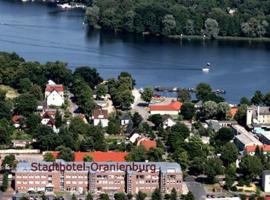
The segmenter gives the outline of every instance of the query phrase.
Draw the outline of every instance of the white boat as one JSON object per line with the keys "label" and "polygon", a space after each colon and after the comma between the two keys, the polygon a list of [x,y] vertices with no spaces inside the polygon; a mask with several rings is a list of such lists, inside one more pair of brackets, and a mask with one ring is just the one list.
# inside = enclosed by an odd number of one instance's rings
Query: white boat
{"label": "white boat", "polygon": [[202,71],[205,72],[209,72],[210,70],[210,65],[212,64],[208,63],[207,63],[205,67],[202,68]]}
{"label": "white boat", "polygon": [[71,9],[72,7],[70,4],[66,3],[62,4],[57,4],[57,6],[63,9]]}

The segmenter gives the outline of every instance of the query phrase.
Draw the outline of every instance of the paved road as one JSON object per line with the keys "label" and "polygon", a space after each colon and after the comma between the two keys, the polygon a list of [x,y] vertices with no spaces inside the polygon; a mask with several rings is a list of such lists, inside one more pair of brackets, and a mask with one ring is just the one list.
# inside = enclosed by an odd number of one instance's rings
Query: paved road
{"label": "paved road", "polygon": [[186,181],[186,184],[190,192],[191,191],[195,197],[196,200],[204,200],[204,199],[206,196],[206,192],[202,184],[195,181]]}

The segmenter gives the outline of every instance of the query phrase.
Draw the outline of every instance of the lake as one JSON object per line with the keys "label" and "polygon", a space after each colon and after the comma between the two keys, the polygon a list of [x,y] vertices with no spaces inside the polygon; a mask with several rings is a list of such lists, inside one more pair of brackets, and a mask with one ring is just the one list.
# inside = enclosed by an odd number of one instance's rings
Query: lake
{"label": "lake", "polygon": [[[23,3],[16,1],[4,0],[0,0],[0,51],[16,52],[27,60],[36,60],[42,62],[59,60],[69,63],[69,66],[73,69],[78,66],[88,65],[97,68],[104,78],[115,77],[122,71],[130,72],[135,78],[137,83],[137,87],[152,86],[165,86],[194,87],[201,82],[207,82],[214,88],[227,90],[226,99],[232,103],[237,103],[242,96],[251,96],[255,90],[270,91],[270,43],[265,43],[226,41],[185,41],[154,38],[123,34],[107,33],[98,31],[88,30],[83,26],[84,15],[80,10],[63,11],[56,8],[37,3]],[[212,67],[208,74],[202,72],[201,68],[209,61]]]}

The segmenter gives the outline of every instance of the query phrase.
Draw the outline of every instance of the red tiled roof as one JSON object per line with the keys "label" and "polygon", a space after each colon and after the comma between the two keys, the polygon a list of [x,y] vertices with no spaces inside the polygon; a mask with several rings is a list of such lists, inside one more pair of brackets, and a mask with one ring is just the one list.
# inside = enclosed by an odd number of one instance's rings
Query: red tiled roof
{"label": "red tiled roof", "polygon": [[94,152],[75,152],[74,155],[74,161],[77,162],[82,162],[85,156],[90,156],[93,160],[95,162],[124,162],[126,161],[125,158],[126,157],[128,153],[126,152],[118,152],[110,151],[106,152],[96,151]]}
{"label": "red tiled roof", "polygon": [[46,87],[45,91],[47,92],[51,92],[55,90],[55,91],[59,92],[63,92],[64,90],[64,86],[60,84],[58,85],[51,85],[47,84]]}
{"label": "red tiled roof", "polygon": [[144,138],[143,138],[139,140],[137,144],[137,145],[141,145],[144,146],[145,149],[148,150],[152,148],[156,148],[156,141]]}
{"label": "red tiled roof", "polygon": [[21,121],[24,117],[20,115],[14,115],[12,118],[13,125],[14,124],[20,123],[20,119]]}
{"label": "red tiled roof", "polygon": [[167,104],[161,105],[163,104],[155,105],[150,105],[149,107],[151,112],[152,111],[179,111],[181,109],[182,103],[178,101],[173,101],[169,104]]}
{"label": "red tiled roof", "polygon": [[229,110],[229,115],[232,117],[234,117],[238,111],[238,108],[236,107],[231,107],[230,112]]}
{"label": "red tiled roof", "polygon": [[95,109],[93,112],[93,119],[107,119],[108,117],[108,112],[109,111],[105,110],[98,108],[99,109]]}
{"label": "red tiled roof", "polygon": [[[251,145],[253,146],[246,146],[245,151],[248,153],[255,152],[255,151],[257,147],[256,145]],[[270,145],[263,145],[261,146],[258,147],[265,152],[270,152]]]}
{"label": "red tiled roof", "polygon": [[43,114],[43,118],[54,118],[54,117],[56,113],[55,111],[47,111]]}

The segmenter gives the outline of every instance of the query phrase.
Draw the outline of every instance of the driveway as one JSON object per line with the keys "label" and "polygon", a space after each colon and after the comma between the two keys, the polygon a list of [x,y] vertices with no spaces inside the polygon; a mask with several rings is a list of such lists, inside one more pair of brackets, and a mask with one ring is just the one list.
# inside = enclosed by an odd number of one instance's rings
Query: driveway
{"label": "driveway", "polygon": [[186,180],[186,184],[190,192],[191,191],[195,197],[196,200],[204,200],[206,196],[206,192],[202,184],[198,182],[191,180]]}

